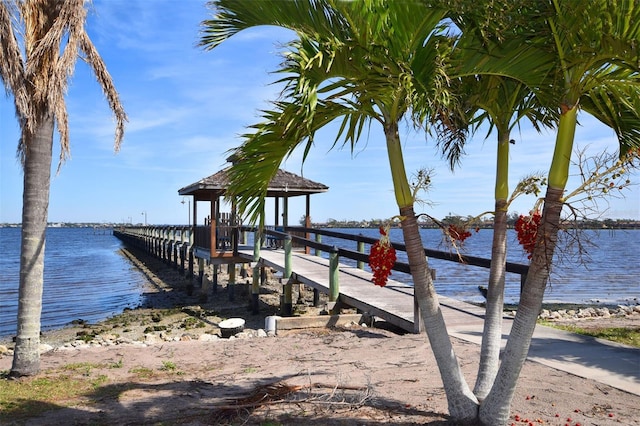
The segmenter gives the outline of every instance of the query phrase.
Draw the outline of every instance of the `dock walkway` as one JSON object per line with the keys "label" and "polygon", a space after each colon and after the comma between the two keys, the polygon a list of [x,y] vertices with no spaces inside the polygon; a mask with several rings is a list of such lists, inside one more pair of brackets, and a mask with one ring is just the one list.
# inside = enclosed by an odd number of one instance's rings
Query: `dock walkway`
{"label": "dock walkway", "polygon": [[[599,382],[640,396],[640,349],[544,326],[538,325],[535,330],[528,356],[529,360]],[[391,280],[385,288],[375,286],[371,281],[371,274],[355,267],[339,264],[340,300],[351,306],[387,321],[407,331],[414,331],[414,312],[413,287]],[[440,304],[450,336],[477,344],[481,343],[484,319],[484,308],[450,298],[439,296]],[[296,280],[321,292],[329,293],[329,261],[321,257],[294,253],[292,259],[292,270]],[[263,264],[279,271],[284,271],[284,250],[261,250],[260,254]],[[505,316],[503,323],[503,347],[511,330],[513,319]],[[253,255],[252,250],[241,250],[241,256],[251,259]]]}
{"label": "dock walkway", "polygon": [[[386,287],[375,286],[371,280],[372,274],[356,267],[340,263],[338,268],[339,272],[339,300],[344,303],[363,312],[380,318],[409,332],[414,332],[414,320],[413,287],[390,279]],[[329,274],[329,260],[318,256],[307,255],[299,252],[292,252],[292,275],[294,280],[328,295],[330,289]],[[278,271],[284,272],[284,250],[278,249],[260,250],[261,263]],[[240,251],[241,255],[252,258],[253,251]]]}

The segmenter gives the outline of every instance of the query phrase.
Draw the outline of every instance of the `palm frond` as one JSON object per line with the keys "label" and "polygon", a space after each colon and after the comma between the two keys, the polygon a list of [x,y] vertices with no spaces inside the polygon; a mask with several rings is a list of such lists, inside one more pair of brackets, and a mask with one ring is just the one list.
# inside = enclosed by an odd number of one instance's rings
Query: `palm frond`
{"label": "palm frond", "polygon": [[640,147],[640,84],[632,85],[612,84],[595,88],[581,98],[580,103],[582,109],[592,115],[602,123],[614,130],[618,139],[620,147],[620,155],[624,156],[629,151]]}
{"label": "palm frond", "polygon": [[114,115],[116,123],[114,142],[114,149],[118,150],[124,136],[124,132],[125,124],[128,120],[127,116],[111,76],[108,71],[104,62],[93,44],[87,34],[83,32],[80,38],[79,43],[80,49],[84,52],[86,61],[93,71],[97,81],[100,85],[107,101]]}
{"label": "palm frond", "polygon": [[[24,26],[24,43],[27,57],[22,62],[13,27],[5,26],[10,35],[2,31],[3,42],[2,55],[6,57],[7,68],[16,64],[21,67],[22,71],[13,71],[18,80],[11,83],[16,101],[16,108],[20,117],[23,135],[19,143],[18,152],[23,155],[29,134],[46,114],[53,114],[60,138],[60,154],[58,170],[69,154],[69,124],[65,98],[69,81],[74,71],[76,62],[82,50],[87,62],[92,68],[116,117],[116,151],[121,142],[127,118],[112,81],[103,62],[88,36],[85,29],[87,11],[84,0],[66,0],[57,2],[43,2],[35,1],[22,3],[19,10]],[[6,26],[7,12],[4,1],[0,6],[0,19]]]}
{"label": "palm frond", "polygon": [[12,22],[16,13],[15,4],[11,12],[9,2],[2,1],[0,4],[0,75],[7,94],[13,94],[16,109],[16,113],[20,121],[24,122],[25,118],[32,115],[28,92],[26,83],[24,62],[18,42],[15,36],[15,28]]}
{"label": "palm frond", "polygon": [[[275,175],[283,160],[290,156],[299,147],[304,144],[304,157],[306,157],[313,142],[316,131],[335,119],[349,112],[341,105],[328,102],[319,102],[311,120],[306,116],[307,112],[302,104],[295,102],[280,101],[273,104],[275,109],[261,112],[265,121],[250,127],[251,132],[242,135],[243,143],[232,151],[235,164],[228,170],[229,184],[226,194],[227,199],[236,201],[241,214],[246,215],[251,223],[258,223],[269,183]],[[304,119],[300,117],[305,117],[305,126],[295,126]]]}
{"label": "palm frond", "polygon": [[344,33],[344,38],[348,37],[345,32],[349,27],[344,21],[343,17],[335,13],[335,10],[322,0],[297,0],[293,1],[265,0],[258,1],[250,0],[214,0],[207,4],[214,14],[213,18],[202,22],[203,29],[199,45],[210,51],[224,41],[241,31],[249,28],[266,25],[277,26],[308,34],[332,34],[337,37]]}

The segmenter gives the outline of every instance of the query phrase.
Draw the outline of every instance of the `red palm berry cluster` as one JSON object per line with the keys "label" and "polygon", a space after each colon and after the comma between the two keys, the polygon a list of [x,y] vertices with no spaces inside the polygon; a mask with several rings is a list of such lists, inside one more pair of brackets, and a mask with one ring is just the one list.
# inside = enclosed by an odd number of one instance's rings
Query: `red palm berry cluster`
{"label": "red palm berry cluster", "polygon": [[524,251],[528,253],[528,259],[531,259],[536,241],[538,228],[541,220],[541,215],[539,212],[535,212],[530,216],[520,215],[515,224],[515,228],[519,243],[523,246]]}
{"label": "red palm berry cluster", "polygon": [[373,273],[373,284],[383,287],[387,284],[388,278],[396,261],[396,252],[394,247],[390,245],[388,234],[388,228],[380,227],[381,239],[372,245],[369,257],[369,265]]}
{"label": "red palm berry cluster", "polygon": [[447,231],[452,239],[463,243],[466,239],[472,235],[469,231],[462,226],[456,225],[451,223],[448,227]]}

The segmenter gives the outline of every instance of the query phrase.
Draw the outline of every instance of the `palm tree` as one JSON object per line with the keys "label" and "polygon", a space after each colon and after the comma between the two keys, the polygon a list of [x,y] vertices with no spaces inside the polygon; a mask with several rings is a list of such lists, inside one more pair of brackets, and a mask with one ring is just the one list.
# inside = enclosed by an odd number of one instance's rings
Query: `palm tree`
{"label": "palm tree", "polygon": [[494,218],[490,268],[486,301],[486,309],[481,347],[480,359],[474,393],[479,400],[483,400],[491,388],[498,369],[502,335],[502,323],[504,306],[507,242],[507,217],[509,206],[517,196],[522,195],[530,186],[525,179],[512,194],[509,189],[509,155],[511,140],[511,132],[523,118],[528,118],[535,127],[551,124],[552,115],[545,114],[544,109],[535,103],[535,98],[524,84],[511,79],[497,76],[480,76],[473,79],[473,85],[467,93],[475,93],[469,101],[477,105],[483,112],[475,118],[478,125],[485,121],[490,122],[490,131],[495,128],[497,136]]}
{"label": "palm tree", "polygon": [[[0,3],[0,73],[6,90],[14,96],[16,112],[21,128],[21,136],[18,147],[24,170],[23,206],[17,332],[13,363],[10,375],[15,376],[36,375],[40,368],[39,342],[43,282],[45,235],[47,223],[54,126],[59,129],[61,150],[59,167],[69,152],[68,118],[64,98],[69,78],[80,55],[91,67],[116,117],[115,145],[117,150],[122,138],[126,116],[105,65],[85,31],[86,12],[84,0],[25,0],[12,3],[4,1]],[[24,52],[19,48],[21,38]]]}
{"label": "palm tree", "polygon": [[[480,419],[485,424],[503,424],[507,422],[516,381],[527,355],[549,275],[556,244],[564,200],[563,195],[567,181],[578,113],[582,110],[593,115],[616,132],[619,140],[621,156],[640,145],[640,66],[638,62],[640,54],[640,5],[634,0],[615,2],[604,0],[591,2],[587,11],[579,1],[560,2],[551,0],[546,5],[547,13],[542,16],[547,31],[539,33],[539,39],[548,42],[546,55],[552,65],[546,74],[546,84],[531,88],[547,98],[548,105],[554,105],[560,114],[554,153],[548,176],[548,185],[538,235],[527,278],[521,295],[518,310],[495,382],[480,409]],[[506,64],[494,63],[492,67],[503,66],[510,71],[516,71]]]}
{"label": "palm tree", "polygon": [[[312,144],[315,131],[336,119],[342,123],[334,145],[342,141],[354,148],[364,127],[377,123],[383,128],[396,198],[417,298],[426,330],[443,378],[451,416],[460,421],[470,421],[477,417],[477,401],[464,379],[448,335],[428,268],[414,210],[414,194],[407,179],[398,127],[404,118],[420,124],[441,119],[452,129],[457,115],[453,102],[445,102],[450,96],[445,68],[452,40],[438,27],[444,16],[444,9],[430,8],[421,2],[365,2],[299,1],[274,3],[220,0],[209,3],[216,11],[215,18],[204,22],[203,46],[211,50],[240,30],[259,25],[278,25],[296,31],[298,37],[290,45],[281,71],[284,75],[283,101],[276,102],[274,111],[264,111],[265,122],[255,126],[244,142],[234,153],[237,160],[231,170],[229,196],[239,197],[238,206],[257,221],[262,211],[267,185],[283,159],[305,141],[305,157]],[[465,133],[452,131],[451,137],[460,141]]]}
{"label": "palm tree", "polygon": [[[521,124],[522,119],[528,119],[535,129],[540,131],[542,126],[551,128],[557,120],[557,114],[540,103],[534,93],[521,81],[498,74],[475,74],[459,78],[462,82],[460,89],[470,106],[468,111],[475,116],[470,118],[476,128],[485,123],[489,124],[488,137],[495,129],[497,137],[494,219],[490,269],[486,299],[486,308],[479,366],[474,393],[481,402],[490,390],[498,370],[502,333],[502,324],[506,267],[507,239],[507,215],[510,204],[520,195],[537,189],[537,180],[532,176],[522,181],[511,194],[509,188],[509,155],[512,130]],[[468,53],[480,50],[487,55],[505,56],[516,40],[518,44],[526,34],[535,34],[535,30],[523,31],[524,26],[533,24],[526,20],[528,6],[513,1],[482,3],[460,0],[448,15],[462,33],[455,54],[462,70],[469,64]],[[494,18],[505,15],[516,16],[515,20]],[[505,37],[509,37],[510,43],[505,42]]]}

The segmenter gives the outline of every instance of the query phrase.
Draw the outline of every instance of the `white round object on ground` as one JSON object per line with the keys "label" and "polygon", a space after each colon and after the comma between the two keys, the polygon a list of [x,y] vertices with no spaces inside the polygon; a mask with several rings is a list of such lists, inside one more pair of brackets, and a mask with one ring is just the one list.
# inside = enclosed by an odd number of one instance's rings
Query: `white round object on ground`
{"label": "white round object on ground", "polygon": [[245,320],[241,318],[230,318],[219,323],[218,326],[221,332],[221,337],[226,338],[230,337],[244,330]]}

